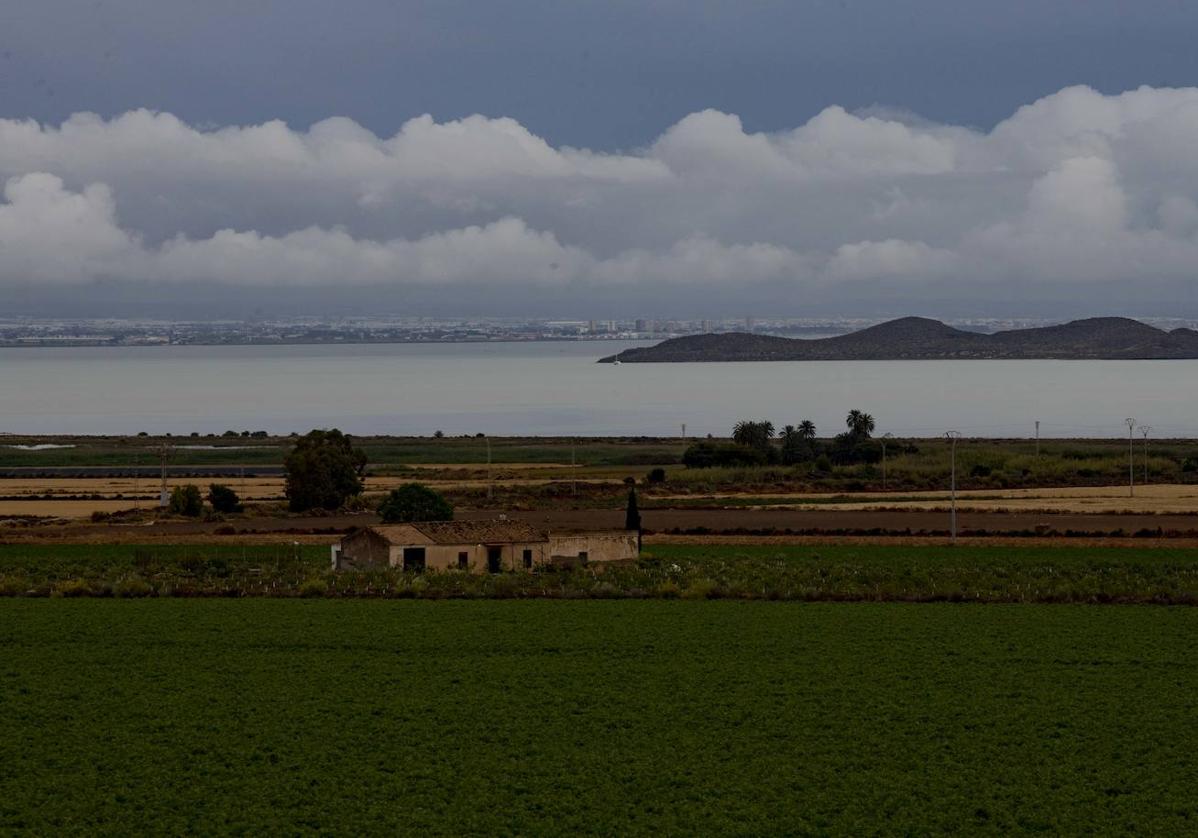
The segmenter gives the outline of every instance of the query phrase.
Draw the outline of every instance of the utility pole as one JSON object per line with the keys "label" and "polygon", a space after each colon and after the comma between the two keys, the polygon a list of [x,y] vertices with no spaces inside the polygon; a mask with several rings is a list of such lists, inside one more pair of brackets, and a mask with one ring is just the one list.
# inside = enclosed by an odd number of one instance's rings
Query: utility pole
{"label": "utility pole", "polygon": [[894,434],[887,432],[880,437],[882,449],[882,487],[884,493],[887,489],[887,440],[892,439]]}
{"label": "utility pole", "polygon": [[487,496],[488,500],[492,500],[492,458],[490,438],[485,436],[487,457]]}
{"label": "utility pole", "polygon": [[159,501],[159,507],[164,508],[168,505],[169,495],[167,484],[167,465],[172,452],[172,446],[168,443],[163,442],[159,449],[161,465],[161,479]]}
{"label": "utility pole", "polygon": [[681,425],[681,430],[682,440],[685,444],[686,438],[686,431],[687,425],[684,421]]}
{"label": "utility pole", "polygon": [[959,431],[949,431],[944,435],[950,440],[951,448],[951,480],[950,485],[951,501],[950,524],[951,541],[955,545],[957,537],[956,483],[955,453],[957,440],[962,436]]}
{"label": "utility pole", "polygon": [[1148,460],[1148,436],[1152,429],[1151,425],[1142,425],[1137,428],[1143,434],[1143,457],[1144,471],[1142,484],[1147,485],[1149,469]]}
{"label": "utility pole", "polygon": [[1136,419],[1130,417],[1125,419],[1125,423],[1128,427],[1129,431],[1129,497],[1134,497],[1134,432],[1136,425]]}
{"label": "utility pole", "polygon": [[572,489],[572,496],[576,496],[577,493],[576,488],[576,439],[571,439],[571,467]]}
{"label": "utility pole", "polygon": [[1040,420],[1035,420],[1035,455],[1038,459],[1040,455]]}

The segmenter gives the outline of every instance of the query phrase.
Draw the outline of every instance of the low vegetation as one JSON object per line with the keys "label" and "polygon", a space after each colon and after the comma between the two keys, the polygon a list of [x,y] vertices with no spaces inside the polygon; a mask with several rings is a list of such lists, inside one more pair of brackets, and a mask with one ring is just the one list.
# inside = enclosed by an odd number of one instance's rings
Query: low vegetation
{"label": "low vegetation", "polygon": [[924,834],[988,832],[1190,834],[1198,815],[1191,784],[1198,734],[1192,720],[1198,681],[1198,609],[929,606],[688,602],[544,602],[8,601],[0,621],[0,831],[9,834],[573,834]]}
{"label": "low vegetation", "polygon": [[919,547],[891,545],[766,546],[648,545],[638,562],[572,570],[481,575],[453,572],[415,574],[395,569],[330,572],[328,548],[322,545],[224,546],[214,545],[8,545],[0,547],[0,595],[43,597],[277,597],[322,596],[336,598],[616,598],[1023,603],[1115,603],[1198,604],[1198,555],[1192,550],[1165,548],[1025,547]]}

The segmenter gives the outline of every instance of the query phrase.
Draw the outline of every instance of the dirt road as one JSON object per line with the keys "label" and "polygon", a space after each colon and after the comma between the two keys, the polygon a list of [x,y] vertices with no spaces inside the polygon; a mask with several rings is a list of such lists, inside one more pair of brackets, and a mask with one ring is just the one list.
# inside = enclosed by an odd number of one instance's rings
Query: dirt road
{"label": "dirt road", "polygon": [[[897,511],[837,510],[654,509],[643,511],[643,525],[653,538],[765,537],[795,540],[815,536],[823,539],[870,538],[884,541],[942,539],[948,534],[949,518],[945,513],[922,510]],[[97,524],[80,522],[0,528],[0,541],[50,541],[109,543],[224,541],[291,541],[330,543],[346,531],[378,522],[373,514],[356,515],[234,518],[222,523],[173,520],[157,522]],[[1058,541],[1079,543],[1087,539],[1127,538],[1145,542],[1158,539],[1183,546],[1179,539],[1198,540],[1198,515],[1179,515],[1047,513],[1043,514],[966,512],[958,515],[959,534],[964,538],[1045,539],[1055,536]],[[625,514],[621,509],[604,510],[556,510],[514,513],[509,516],[549,530],[622,528]],[[494,519],[495,512],[480,510],[458,510],[458,519]]]}

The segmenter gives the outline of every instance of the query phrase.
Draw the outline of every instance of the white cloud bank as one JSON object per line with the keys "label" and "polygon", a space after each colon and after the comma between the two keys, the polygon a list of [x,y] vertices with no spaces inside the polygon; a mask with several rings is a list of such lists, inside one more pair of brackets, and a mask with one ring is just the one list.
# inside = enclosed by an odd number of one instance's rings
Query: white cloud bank
{"label": "white cloud bank", "polygon": [[1142,88],[1113,97],[1082,87],[1065,89],[1021,109],[988,132],[877,113],[863,116],[830,107],[791,132],[749,134],[736,116],[708,110],[682,118],[647,149],[621,154],[552,147],[511,119],[411,120],[392,138],[380,138],[348,119],[330,119],[298,132],[279,122],[204,131],[166,115],[137,110],[106,121],[83,113],[54,128],[23,120],[0,120],[0,285],[83,284],[97,279],[311,286],[478,283],[564,286],[789,283],[797,289],[868,280],[912,284],[949,278],[978,283],[1014,280],[1051,283],[1156,280],[1193,282],[1198,271],[1198,89]]}

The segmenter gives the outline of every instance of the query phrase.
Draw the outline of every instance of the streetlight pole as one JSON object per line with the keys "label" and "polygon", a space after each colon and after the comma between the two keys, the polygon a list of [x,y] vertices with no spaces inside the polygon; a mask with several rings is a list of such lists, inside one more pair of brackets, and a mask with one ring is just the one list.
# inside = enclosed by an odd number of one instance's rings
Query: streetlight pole
{"label": "streetlight pole", "polygon": [[1143,434],[1143,459],[1144,467],[1143,484],[1147,486],[1148,480],[1148,436],[1152,429],[1151,425],[1142,425],[1137,428]]}
{"label": "streetlight pole", "polygon": [[1125,423],[1128,427],[1129,431],[1129,497],[1134,497],[1134,431],[1136,426],[1136,422],[1135,418],[1130,417],[1125,419]]}
{"label": "streetlight pole", "polygon": [[955,545],[957,537],[956,483],[955,452],[957,439],[961,437],[960,431],[949,431],[944,435],[950,440],[951,448],[951,481],[950,485],[951,501],[950,526],[951,540]]}
{"label": "streetlight pole", "polygon": [[894,434],[887,432],[881,436],[882,456],[882,488],[884,493],[887,489],[887,440],[892,439]]}

